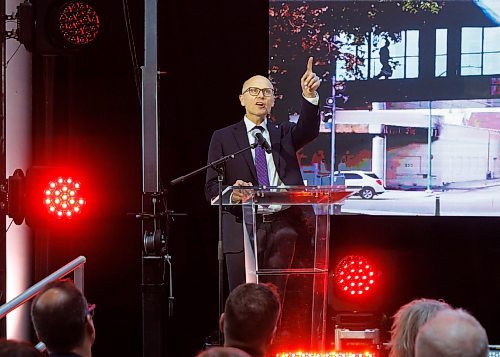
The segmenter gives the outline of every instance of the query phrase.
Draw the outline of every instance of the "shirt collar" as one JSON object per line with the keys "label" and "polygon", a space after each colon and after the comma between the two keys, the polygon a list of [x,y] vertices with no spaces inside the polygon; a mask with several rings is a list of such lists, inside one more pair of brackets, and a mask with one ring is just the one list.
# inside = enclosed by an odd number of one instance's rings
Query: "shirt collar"
{"label": "shirt collar", "polygon": [[[256,125],[255,123],[254,123],[246,117],[246,114],[244,117],[244,122],[246,127],[247,133],[251,131]],[[263,127],[265,132],[266,130],[267,132],[267,117],[259,126]]]}

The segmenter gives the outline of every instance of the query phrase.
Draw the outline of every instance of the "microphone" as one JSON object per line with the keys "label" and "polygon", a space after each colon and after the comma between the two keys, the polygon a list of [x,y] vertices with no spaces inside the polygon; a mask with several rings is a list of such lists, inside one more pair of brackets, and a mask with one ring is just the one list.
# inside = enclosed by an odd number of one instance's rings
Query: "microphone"
{"label": "microphone", "polygon": [[256,130],[253,133],[253,135],[257,141],[258,145],[262,147],[266,152],[267,153],[271,153],[272,151],[270,144],[269,144],[260,131]]}

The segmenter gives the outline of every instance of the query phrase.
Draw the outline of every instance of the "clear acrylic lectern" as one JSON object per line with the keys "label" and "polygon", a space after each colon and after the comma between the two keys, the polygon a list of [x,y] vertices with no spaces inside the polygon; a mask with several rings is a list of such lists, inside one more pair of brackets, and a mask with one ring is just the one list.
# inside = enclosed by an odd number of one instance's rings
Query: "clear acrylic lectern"
{"label": "clear acrylic lectern", "polygon": [[[281,349],[323,352],[325,345],[328,273],[329,261],[330,216],[334,211],[334,205],[339,204],[355,192],[346,191],[344,186],[285,186],[283,187],[244,187],[244,201],[238,204],[242,206],[246,277],[247,282],[272,282],[277,286],[282,296],[283,310],[274,345],[274,353]],[[261,244],[266,244],[262,236],[262,230],[275,228],[266,228],[266,224],[274,221],[278,217],[285,217],[297,232],[294,251],[291,259],[281,266],[268,263],[277,259],[267,257]],[[234,205],[230,199],[233,190],[239,190],[243,188],[234,186],[225,188],[222,195],[222,205]],[[272,247],[279,253],[281,248],[285,251],[288,247]],[[218,205],[218,197],[211,202]]]}

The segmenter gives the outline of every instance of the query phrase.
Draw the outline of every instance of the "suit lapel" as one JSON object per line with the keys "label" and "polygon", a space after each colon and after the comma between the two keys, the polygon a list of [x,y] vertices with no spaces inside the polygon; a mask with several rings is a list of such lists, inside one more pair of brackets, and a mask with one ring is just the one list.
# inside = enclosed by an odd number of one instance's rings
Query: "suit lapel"
{"label": "suit lapel", "polygon": [[[233,133],[239,149],[247,148],[250,144],[248,140],[248,136],[247,134],[246,127],[243,120],[240,121],[233,126],[234,130]],[[256,170],[252,155],[250,150],[247,150],[239,155],[242,155],[253,177],[253,183],[256,184],[258,183]]]}

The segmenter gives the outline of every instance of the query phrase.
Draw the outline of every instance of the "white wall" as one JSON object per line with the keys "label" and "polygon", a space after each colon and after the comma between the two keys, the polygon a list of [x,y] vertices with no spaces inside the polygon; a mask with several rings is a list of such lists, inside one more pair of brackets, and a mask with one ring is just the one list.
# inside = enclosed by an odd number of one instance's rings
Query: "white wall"
{"label": "white wall", "polygon": [[[22,45],[18,48],[20,44],[15,40],[11,39],[6,41],[6,59],[9,60],[6,72],[6,172],[9,177],[16,168],[21,168],[26,174],[26,170],[31,164],[31,129],[32,107],[32,95],[31,80],[32,76],[31,55]],[[29,228],[24,224],[17,227],[13,222],[7,233],[6,255],[7,275],[7,288],[6,299],[10,300],[31,285],[31,238]],[[29,317],[29,304],[7,315],[7,338],[22,339],[30,339],[31,329]],[[22,1],[17,0],[6,0],[6,14],[15,13],[17,5]],[[6,223],[8,227],[12,219],[7,217]]]}
{"label": "white wall", "polygon": [[[493,177],[500,178],[500,132],[494,130],[454,125],[441,125],[440,138],[432,143],[432,165],[433,185],[440,186],[444,183],[485,180],[489,171],[493,173]],[[392,149],[387,154],[387,167],[388,185],[393,186],[400,184],[407,186],[414,184],[420,186],[425,185],[426,179],[421,175],[427,173],[427,144],[412,144]],[[494,160],[495,156],[499,159]]]}
{"label": "white wall", "polygon": [[432,147],[433,157],[433,174],[437,176],[437,184],[452,182],[470,181],[479,180],[485,180],[488,170],[488,130],[470,127],[450,125],[443,125],[439,140],[433,143]]}

